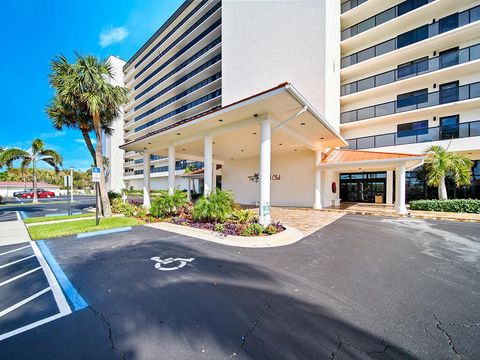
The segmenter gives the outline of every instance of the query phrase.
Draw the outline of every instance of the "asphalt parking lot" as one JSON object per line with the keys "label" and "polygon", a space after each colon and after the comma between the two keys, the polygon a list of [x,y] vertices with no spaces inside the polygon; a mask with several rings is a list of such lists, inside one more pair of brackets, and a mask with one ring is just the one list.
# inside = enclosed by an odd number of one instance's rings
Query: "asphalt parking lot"
{"label": "asphalt parking lot", "polygon": [[[68,200],[66,196],[60,196],[55,198],[45,199],[39,199],[40,204],[31,204],[32,200],[9,198],[5,199],[0,207],[0,222],[5,221],[12,221],[17,219],[17,210],[22,218],[61,215],[66,215],[68,212],[68,204],[65,202]],[[95,203],[95,196],[75,195],[73,204],[71,202],[71,210],[75,213],[85,213],[87,208],[94,207]]]}
{"label": "asphalt parking lot", "polygon": [[0,359],[294,359],[480,359],[480,271],[478,263],[480,256],[480,228],[479,224],[415,220],[385,219],[374,217],[346,216],[291,246],[267,249],[232,248],[143,226],[127,232],[81,239],[69,237],[44,242],[66,275],[88,304],[86,308],[0,342]]}

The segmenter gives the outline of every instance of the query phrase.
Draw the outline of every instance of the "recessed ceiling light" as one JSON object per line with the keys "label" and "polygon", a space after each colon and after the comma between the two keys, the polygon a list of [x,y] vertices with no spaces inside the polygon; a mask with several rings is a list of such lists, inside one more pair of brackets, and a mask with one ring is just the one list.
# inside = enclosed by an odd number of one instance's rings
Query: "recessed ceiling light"
{"label": "recessed ceiling light", "polygon": [[182,134],[178,133],[177,133],[178,136]]}
{"label": "recessed ceiling light", "polygon": [[234,160],[234,158],[231,158],[231,160]]}
{"label": "recessed ceiling light", "polygon": [[284,144],[280,143],[278,144],[281,146]]}
{"label": "recessed ceiling light", "polygon": [[187,149],[183,148],[182,147],[182,151],[185,151]]}
{"label": "recessed ceiling light", "polygon": [[212,144],[215,144],[215,142],[212,142]]}
{"label": "recessed ceiling light", "polygon": [[151,142],[148,142],[148,145],[151,145]]}
{"label": "recessed ceiling light", "polygon": [[223,119],[220,119],[217,121],[222,122],[223,122]]}
{"label": "recessed ceiling light", "polygon": [[253,135],[256,135],[258,133],[254,132],[253,131]]}
{"label": "recessed ceiling light", "polygon": [[295,153],[297,150],[298,149],[294,149]]}
{"label": "recessed ceiling light", "polygon": [[323,137],[319,138],[322,140],[325,138]]}
{"label": "recessed ceiling light", "polygon": [[243,148],[241,151],[242,152],[244,152]]}
{"label": "recessed ceiling light", "polygon": [[303,122],[299,125],[303,126],[307,123]]}

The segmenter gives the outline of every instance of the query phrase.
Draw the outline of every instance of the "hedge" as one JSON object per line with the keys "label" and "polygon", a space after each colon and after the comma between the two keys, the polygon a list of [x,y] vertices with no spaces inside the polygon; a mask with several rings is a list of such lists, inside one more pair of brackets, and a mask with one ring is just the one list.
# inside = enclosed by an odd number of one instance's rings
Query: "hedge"
{"label": "hedge", "polygon": [[470,213],[480,214],[480,200],[470,199],[454,199],[450,200],[416,200],[410,202],[410,210],[432,211],[445,212]]}

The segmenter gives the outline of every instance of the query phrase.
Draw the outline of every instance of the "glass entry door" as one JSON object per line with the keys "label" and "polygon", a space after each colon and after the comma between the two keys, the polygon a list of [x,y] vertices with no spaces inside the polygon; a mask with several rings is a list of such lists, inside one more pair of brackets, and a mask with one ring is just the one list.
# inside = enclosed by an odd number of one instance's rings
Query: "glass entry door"
{"label": "glass entry door", "polygon": [[340,197],[342,201],[349,202],[375,203],[376,202],[385,203],[386,191],[386,172],[380,172],[378,173],[363,173],[341,174],[340,177]]}

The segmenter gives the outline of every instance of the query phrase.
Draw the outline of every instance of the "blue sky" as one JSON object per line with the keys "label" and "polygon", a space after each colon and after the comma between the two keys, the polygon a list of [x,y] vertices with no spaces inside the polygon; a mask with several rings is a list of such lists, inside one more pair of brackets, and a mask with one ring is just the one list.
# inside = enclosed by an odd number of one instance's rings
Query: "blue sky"
{"label": "blue sky", "polygon": [[84,144],[80,133],[72,130],[60,132],[52,128],[51,122],[44,111],[52,96],[52,90],[49,85],[50,60],[56,55],[62,53],[71,59],[74,51],[106,58],[112,53],[127,61],[180,5],[184,0],[49,0],[39,1],[3,0],[0,15],[0,78],[2,82],[0,89],[0,146],[14,146],[27,149],[33,138],[38,137],[43,138],[48,147],[59,151],[64,158],[64,168],[87,169],[91,164],[91,158]]}

